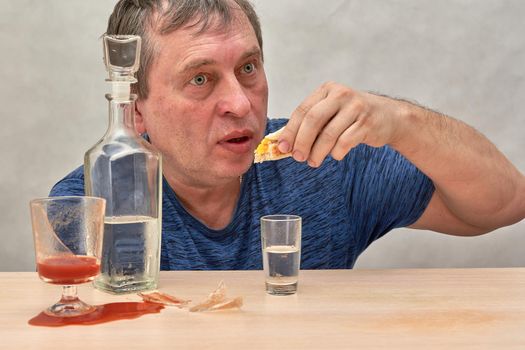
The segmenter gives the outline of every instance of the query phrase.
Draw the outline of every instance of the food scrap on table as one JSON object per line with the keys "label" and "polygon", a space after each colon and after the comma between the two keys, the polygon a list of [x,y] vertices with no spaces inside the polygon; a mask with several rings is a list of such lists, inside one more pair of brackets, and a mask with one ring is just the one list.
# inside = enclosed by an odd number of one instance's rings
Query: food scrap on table
{"label": "food scrap on table", "polygon": [[[231,299],[226,299],[226,285],[222,280],[216,289],[208,295],[208,297],[199,303],[193,306],[188,310],[192,312],[214,311],[233,309],[235,308],[240,309],[243,304],[243,297],[238,297]],[[171,306],[175,306],[181,308],[187,307],[191,300],[182,299],[169,294],[157,291],[152,292],[138,293],[139,296],[146,302],[156,303]]]}
{"label": "food scrap on table", "polygon": [[195,312],[210,311],[223,310],[235,308],[239,308],[243,305],[243,301],[242,297],[238,297],[233,299],[227,300],[226,297],[226,288],[225,284],[222,280],[216,290],[209,294],[207,298],[198,304],[194,306],[189,309],[190,312]]}
{"label": "food scrap on table", "polygon": [[192,301],[178,298],[169,294],[157,291],[147,293],[138,293],[139,297],[140,295],[144,301],[149,302],[167,305],[170,306],[176,306],[182,308],[188,305]]}

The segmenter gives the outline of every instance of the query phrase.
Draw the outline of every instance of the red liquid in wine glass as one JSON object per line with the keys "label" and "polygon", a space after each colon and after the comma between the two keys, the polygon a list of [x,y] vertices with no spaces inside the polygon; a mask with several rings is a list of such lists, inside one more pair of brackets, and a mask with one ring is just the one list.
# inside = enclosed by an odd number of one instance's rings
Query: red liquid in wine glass
{"label": "red liquid in wine glass", "polygon": [[76,255],[67,255],[65,256],[55,256],[47,258],[42,261],[37,263],[38,272],[41,278],[48,283],[66,285],[85,283],[93,279],[100,271],[100,265],[95,257]]}
{"label": "red liquid in wine glass", "polygon": [[[61,317],[51,316],[43,312],[32,318],[28,323],[35,326],[58,327],[72,325],[92,325],[124,319],[131,319],[152,313],[157,313],[165,307],[160,304],[145,302],[122,302],[118,303],[112,303],[95,306],[95,311],[83,315],[71,317]],[[83,283],[92,280],[99,272],[100,266],[95,257],[69,255],[67,256],[56,256],[47,258],[37,264],[39,274],[46,282],[56,284],[67,285]]]}

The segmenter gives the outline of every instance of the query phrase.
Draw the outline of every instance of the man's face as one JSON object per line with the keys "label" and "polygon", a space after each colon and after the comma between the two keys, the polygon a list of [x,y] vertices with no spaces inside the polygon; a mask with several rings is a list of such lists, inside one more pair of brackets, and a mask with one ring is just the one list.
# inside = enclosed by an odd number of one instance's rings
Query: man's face
{"label": "man's face", "polygon": [[158,51],[149,73],[149,94],[147,99],[137,101],[138,129],[147,132],[152,142],[163,154],[165,174],[170,178],[203,185],[213,185],[238,176],[248,169],[253,159],[253,151],[264,134],[266,120],[268,89],[260,49],[254,31],[245,15],[238,11],[231,24],[219,30],[212,24],[211,29],[199,35],[195,35],[196,28],[182,28],[167,35],[154,37]]}

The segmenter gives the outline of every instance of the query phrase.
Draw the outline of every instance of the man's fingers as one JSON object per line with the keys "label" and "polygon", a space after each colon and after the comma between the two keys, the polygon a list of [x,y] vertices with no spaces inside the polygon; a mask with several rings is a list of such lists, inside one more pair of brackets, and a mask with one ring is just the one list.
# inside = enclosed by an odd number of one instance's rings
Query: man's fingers
{"label": "man's fingers", "polygon": [[[318,134],[318,135],[308,157],[308,162],[310,166],[315,167],[319,166],[341,139],[342,134],[353,125],[361,117],[366,113],[366,109],[362,103],[353,99],[347,100],[343,104],[334,102],[331,104],[336,105],[341,109],[334,112],[330,120]],[[332,99],[337,101],[337,96]],[[345,138],[341,140],[345,143]],[[348,151],[352,148],[349,146]],[[330,97],[326,99],[330,101]],[[338,147],[342,149],[346,147]]]}
{"label": "man's fingers", "polygon": [[330,153],[335,160],[341,160],[349,153],[351,149],[355,147],[359,144],[364,142],[366,137],[367,132],[366,128],[363,128],[361,120],[359,120],[354,123],[340,135],[337,141],[332,149]]}
{"label": "man's fingers", "polygon": [[315,166],[323,160],[330,151],[339,136],[349,125],[350,121],[340,117],[339,104],[333,102],[329,97],[314,105],[305,117],[297,135],[294,146],[294,157],[297,161],[301,155],[304,160],[308,159],[312,166]]}
{"label": "man's fingers", "polygon": [[370,106],[367,100],[362,98],[351,89],[334,83],[325,83],[304,101],[292,114],[279,139],[279,148],[281,152],[293,152],[292,157],[298,161],[308,160],[309,165],[315,167],[319,166],[329,153],[335,158],[340,160],[355,146],[365,141],[370,127],[365,121],[370,118]]}
{"label": "man's fingers", "polygon": [[306,115],[311,109],[315,105],[320,101],[325,98],[327,93],[322,85],[311,95],[302,102],[295,110],[292,114],[287,124],[283,130],[279,138],[279,143],[278,147],[281,152],[286,153],[291,152],[293,148],[297,134]]}

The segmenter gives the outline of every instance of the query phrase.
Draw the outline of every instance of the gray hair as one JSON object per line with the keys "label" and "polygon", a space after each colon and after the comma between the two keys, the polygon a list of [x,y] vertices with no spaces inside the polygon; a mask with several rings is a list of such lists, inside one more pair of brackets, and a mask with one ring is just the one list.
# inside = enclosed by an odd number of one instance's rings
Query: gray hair
{"label": "gray hair", "polygon": [[198,35],[210,28],[210,18],[218,18],[220,26],[228,26],[233,20],[232,10],[238,7],[248,18],[255,32],[259,45],[262,51],[262,34],[259,19],[249,0],[120,0],[116,5],[109,19],[106,33],[111,35],[138,35],[142,37],[142,43],[140,67],[137,73],[138,83],[132,85],[132,92],[137,93],[140,100],[148,97],[148,72],[154,60],[156,50],[153,38],[155,34],[162,35],[168,34],[187,25],[199,26]]}

